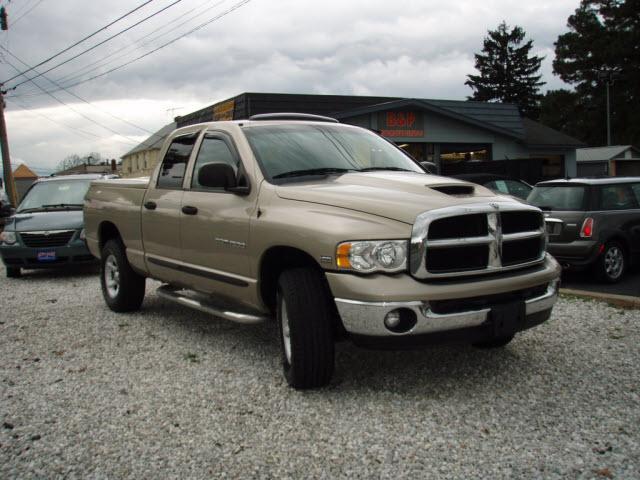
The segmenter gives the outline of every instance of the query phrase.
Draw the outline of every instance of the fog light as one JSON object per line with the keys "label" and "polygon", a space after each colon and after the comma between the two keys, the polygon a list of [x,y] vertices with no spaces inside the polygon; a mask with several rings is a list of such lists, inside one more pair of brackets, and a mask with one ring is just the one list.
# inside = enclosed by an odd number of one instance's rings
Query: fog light
{"label": "fog light", "polygon": [[385,326],[390,329],[394,329],[395,328],[400,324],[401,318],[400,311],[398,310],[394,310],[389,312],[388,312],[384,320]]}
{"label": "fog light", "polygon": [[400,334],[408,332],[414,328],[417,322],[417,315],[413,310],[406,308],[401,308],[399,309],[395,309],[387,313],[384,319],[385,327],[391,332]]}

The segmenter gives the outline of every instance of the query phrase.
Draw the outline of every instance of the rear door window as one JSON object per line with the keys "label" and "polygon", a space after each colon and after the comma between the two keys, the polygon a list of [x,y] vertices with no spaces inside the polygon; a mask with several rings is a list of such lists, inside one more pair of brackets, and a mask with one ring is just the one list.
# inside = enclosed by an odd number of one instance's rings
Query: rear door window
{"label": "rear door window", "polygon": [[544,210],[573,211],[581,211],[585,209],[585,195],[586,187],[582,185],[544,185],[540,186],[536,186],[528,197],[527,202]]}
{"label": "rear door window", "polygon": [[599,210],[625,210],[638,208],[638,203],[636,195],[633,190],[631,184],[618,184],[614,185],[605,185],[600,188],[600,195]]}
{"label": "rear door window", "polygon": [[172,141],[163,160],[159,173],[157,185],[159,188],[178,189],[182,188],[182,184],[188,161],[198,136],[197,134],[179,136]]}

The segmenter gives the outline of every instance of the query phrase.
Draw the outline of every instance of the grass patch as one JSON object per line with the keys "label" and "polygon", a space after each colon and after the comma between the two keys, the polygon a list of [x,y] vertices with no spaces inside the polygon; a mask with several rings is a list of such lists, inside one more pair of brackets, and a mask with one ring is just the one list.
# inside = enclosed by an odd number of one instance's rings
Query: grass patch
{"label": "grass patch", "polygon": [[184,355],[184,359],[192,363],[199,363],[200,361],[197,354],[190,352],[189,352]]}

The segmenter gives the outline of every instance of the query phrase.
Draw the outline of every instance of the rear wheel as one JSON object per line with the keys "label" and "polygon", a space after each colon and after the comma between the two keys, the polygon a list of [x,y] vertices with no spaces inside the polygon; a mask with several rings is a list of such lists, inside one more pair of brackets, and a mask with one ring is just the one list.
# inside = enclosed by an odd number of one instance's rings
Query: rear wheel
{"label": "rear wheel", "polygon": [[310,268],[296,268],[282,273],[279,279],[277,297],[277,318],[279,326],[284,374],[289,385],[297,389],[305,389],[321,387],[330,382],[334,368],[334,326],[331,304],[331,297],[320,273]]}
{"label": "rear wheel", "polygon": [[8,267],[7,265],[6,270],[6,274],[7,278],[17,278],[21,277],[22,273],[20,267]]}
{"label": "rear wheel", "polygon": [[125,249],[122,243],[117,240],[108,240],[101,251],[101,283],[103,296],[110,309],[117,312],[124,312],[133,311],[139,309],[142,303],[145,292],[145,277],[138,274],[132,269],[126,257]]}
{"label": "rear wheel", "polygon": [[616,241],[610,241],[605,244],[604,249],[598,260],[597,266],[598,274],[601,280],[607,283],[616,283],[621,280],[626,269],[626,259],[624,249],[620,243]]}

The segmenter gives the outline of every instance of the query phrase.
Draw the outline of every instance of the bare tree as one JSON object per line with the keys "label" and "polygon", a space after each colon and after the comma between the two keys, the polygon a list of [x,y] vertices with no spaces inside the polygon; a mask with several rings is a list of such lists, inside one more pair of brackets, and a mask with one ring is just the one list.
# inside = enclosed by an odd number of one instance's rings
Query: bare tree
{"label": "bare tree", "polygon": [[60,172],[77,166],[84,165],[94,165],[102,163],[102,155],[97,152],[91,152],[80,157],[78,154],[73,154],[66,157],[60,162],[56,168],[56,172]]}

